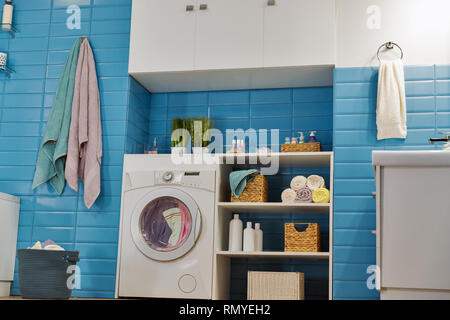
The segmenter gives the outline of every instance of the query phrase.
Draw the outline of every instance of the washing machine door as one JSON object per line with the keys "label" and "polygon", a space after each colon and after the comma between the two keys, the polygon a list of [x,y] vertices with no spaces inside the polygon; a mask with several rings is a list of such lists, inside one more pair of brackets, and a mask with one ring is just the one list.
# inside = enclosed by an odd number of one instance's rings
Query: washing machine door
{"label": "washing machine door", "polygon": [[133,212],[131,222],[131,231],[134,242],[138,249],[149,258],[160,261],[170,261],[181,257],[190,251],[194,246],[200,234],[201,226],[201,215],[198,207],[193,198],[186,193],[178,189],[167,187],[163,187],[150,192],[141,199],[136,206]]}

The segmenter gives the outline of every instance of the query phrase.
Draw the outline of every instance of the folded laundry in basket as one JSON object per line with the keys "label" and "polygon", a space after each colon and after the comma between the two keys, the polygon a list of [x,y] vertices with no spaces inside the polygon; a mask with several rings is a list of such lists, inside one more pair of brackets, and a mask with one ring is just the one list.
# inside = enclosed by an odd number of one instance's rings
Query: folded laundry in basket
{"label": "folded laundry in basket", "polygon": [[46,240],[42,245],[40,241],[37,241],[33,246],[28,248],[29,249],[39,249],[50,250],[54,250],[65,251],[65,249],[55,243],[54,241],[50,240]]}
{"label": "folded laundry in basket", "polygon": [[251,175],[255,174],[259,174],[259,170],[255,169],[251,169],[249,170],[245,170],[235,171],[231,172],[229,177],[230,183],[231,192],[235,198],[239,198],[242,193],[246,187],[247,183],[253,181],[254,177]]}

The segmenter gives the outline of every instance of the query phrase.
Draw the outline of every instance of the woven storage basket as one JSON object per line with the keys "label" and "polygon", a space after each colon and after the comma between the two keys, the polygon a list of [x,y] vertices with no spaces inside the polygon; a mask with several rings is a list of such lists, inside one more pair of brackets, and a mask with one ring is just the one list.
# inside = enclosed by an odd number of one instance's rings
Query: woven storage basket
{"label": "woven storage basket", "polygon": [[233,194],[231,194],[231,202],[267,202],[268,198],[268,184],[267,180],[264,175],[257,174],[252,176],[254,177],[253,181],[247,183],[246,187],[242,193],[239,198],[235,198]]}
{"label": "woven storage basket", "polygon": [[281,152],[320,152],[321,150],[321,146],[320,142],[315,142],[313,143],[290,144],[282,144],[281,147]]}
{"label": "woven storage basket", "polygon": [[247,296],[248,300],[304,300],[304,274],[296,272],[262,272],[248,271],[248,281]]}
{"label": "woven storage basket", "polygon": [[320,229],[318,223],[285,223],[285,252],[320,252]]}

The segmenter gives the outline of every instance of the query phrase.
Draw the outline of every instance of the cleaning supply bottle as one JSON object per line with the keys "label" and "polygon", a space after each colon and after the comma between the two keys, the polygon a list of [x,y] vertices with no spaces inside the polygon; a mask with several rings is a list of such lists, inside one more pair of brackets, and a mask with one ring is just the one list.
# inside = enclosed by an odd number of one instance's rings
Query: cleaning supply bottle
{"label": "cleaning supply bottle", "polygon": [[153,145],[150,150],[150,154],[157,154],[158,152],[157,139],[155,136],[154,140]]}
{"label": "cleaning supply bottle", "polygon": [[243,140],[237,140],[239,141],[238,148],[238,152],[241,153],[245,153],[245,141]]}
{"label": "cleaning supply bottle", "polygon": [[302,144],[304,143],[304,135],[302,131],[297,132],[299,133],[299,143]]}
{"label": "cleaning supply bottle", "polygon": [[241,220],[240,221],[239,216],[238,214],[234,214],[234,218],[230,221],[229,228],[229,243],[228,250],[234,252],[238,251],[242,251],[242,240],[243,224]]}
{"label": "cleaning supply bottle", "polygon": [[315,136],[316,132],[317,131],[311,131],[310,136],[308,142],[309,143],[313,143],[317,142],[317,140]]}
{"label": "cleaning supply bottle", "polygon": [[255,223],[255,251],[261,252],[262,250],[263,252],[263,232],[260,228],[260,223]]}
{"label": "cleaning supply bottle", "polygon": [[247,227],[245,228],[243,236],[244,236],[243,245],[243,251],[248,252],[256,251],[255,250],[255,231],[252,227],[252,223],[251,222],[247,222]]}
{"label": "cleaning supply bottle", "polygon": [[6,0],[3,8],[2,25],[2,29],[7,30],[11,30],[12,28],[13,13],[13,9],[12,0]]}

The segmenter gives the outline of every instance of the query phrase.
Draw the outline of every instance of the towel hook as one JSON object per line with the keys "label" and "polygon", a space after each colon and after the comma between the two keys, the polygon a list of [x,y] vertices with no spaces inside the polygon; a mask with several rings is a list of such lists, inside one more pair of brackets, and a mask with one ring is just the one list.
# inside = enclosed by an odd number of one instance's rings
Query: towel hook
{"label": "towel hook", "polygon": [[389,50],[394,49],[394,45],[395,46],[400,50],[401,54],[400,60],[401,59],[403,59],[403,51],[401,47],[397,44],[395,42],[389,41],[390,42],[383,43],[378,49],[377,53],[377,57],[380,63],[381,63],[381,60],[379,54],[380,54],[380,50],[384,47]]}

